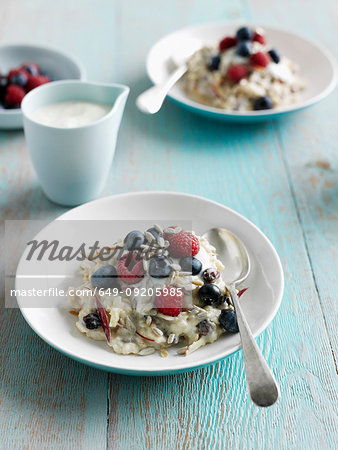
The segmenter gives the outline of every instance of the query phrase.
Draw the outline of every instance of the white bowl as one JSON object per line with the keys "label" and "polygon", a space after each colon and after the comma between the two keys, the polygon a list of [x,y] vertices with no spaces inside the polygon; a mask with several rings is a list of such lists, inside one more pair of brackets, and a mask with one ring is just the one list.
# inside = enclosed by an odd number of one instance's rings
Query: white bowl
{"label": "white bowl", "polygon": [[[225,206],[203,198],[186,194],[166,192],[140,192],[124,194],[103,198],[78,207],[60,216],[59,220],[131,220],[135,221],[148,220],[154,221],[165,220],[170,225],[175,224],[175,220],[191,220],[194,230],[200,235],[211,227],[220,226],[233,231],[240,237],[247,247],[252,261],[252,270],[244,286],[250,289],[240,298],[243,309],[254,335],[258,336],[272,320],[280,305],[283,292],[283,273],[279,258],[273,246],[262,232],[247,219]],[[143,357],[133,355],[124,356],[113,353],[105,343],[91,340],[82,335],[75,327],[75,318],[66,311],[56,308],[23,307],[25,298],[18,296],[18,303],[27,322],[39,336],[56,349],[76,360],[104,370],[135,375],[157,375],[178,372],[210,364],[235,352],[240,348],[240,334],[224,335],[219,340],[200,349],[186,357],[177,354],[173,348],[166,359],[157,354]],[[22,256],[17,269],[16,289],[25,289],[33,286],[26,274],[32,274],[31,265]],[[37,239],[48,238],[48,229],[54,222],[38,233]],[[46,278],[36,279],[36,288],[46,288]],[[69,271],[68,276],[72,276],[79,263],[75,261],[74,268]],[[111,243],[121,236],[115,236],[112,228]],[[46,266],[45,273],[50,275]],[[80,226],[75,227],[80,230]]]}
{"label": "white bowl", "polygon": [[[36,62],[44,72],[55,81],[67,79],[85,79],[85,71],[81,64],[72,57],[63,52],[51,48],[32,45],[26,45],[14,44],[12,45],[5,45],[0,47],[0,71],[2,75],[7,74],[11,69],[19,66],[25,62]],[[17,129],[22,128],[23,122],[21,108],[11,109],[0,110],[0,129]]]}
{"label": "white bowl", "polygon": [[[177,83],[170,91],[169,97],[182,106],[198,114],[215,119],[240,122],[259,121],[278,117],[284,114],[299,110],[314,104],[323,99],[333,90],[337,82],[337,65],[335,59],[330,52],[315,42],[289,31],[262,25],[266,32],[267,39],[271,46],[300,66],[301,75],[307,83],[307,87],[301,95],[300,100],[289,106],[260,111],[236,112],[231,112],[199,103],[191,99]],[[182,46],[185,39],[190,38],[198,39],[206,45],[215,46],[225,35],[233,35],[240,25],[226,22],[222,23],[211,23],[183,28],[162,38],[151,49],[148,55],[146,66],[148,75],[154,84],[163,83],[169,75],[172,68],[171,58],[178,46]]]}

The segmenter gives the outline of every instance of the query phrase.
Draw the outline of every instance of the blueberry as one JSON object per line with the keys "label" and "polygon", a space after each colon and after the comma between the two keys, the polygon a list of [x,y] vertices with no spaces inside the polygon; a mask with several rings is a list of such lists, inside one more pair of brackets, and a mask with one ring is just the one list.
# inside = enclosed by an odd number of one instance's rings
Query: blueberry
{"label": "blueberry", "polygon": [[119,287],[117,271],[116,268],[109,264],[108,264],[101,267],[97,270],[91,276],[91,282],[94,287],[105,289],[111,288],[111,289]]}
{"label": "blueberry", "polygon": [[205,336],[211,333],[213,329],[213,327],[210,322],[206,319],[202,321],[197,325],[198,330],[200,335]]}
{"label": "blueberry", "polygon": [[35,66],[30,64],[28,64],[23,66],[23,70],[24,70],[30,74],[34,76],[40,75],[39,74],[39,72]]}
{"label": "blueberry", "polygon": [[220,59],[221,61],[220,55],[216,55],[216,56],[211,57],[208,63],[208,68],[210,71],[214,71],[218,70],[220,63]]}
{"label": "blueberry", "polygon": [[236,54],[240,56],[245,57],[249,55],[251,51],[251,47],[252,47],[251,43],[247,41],[240,41],[236,48]]}
{"label": "blueberry", "polygon": [[149,264],[149,269],[148,271],[150,276],[154,278],[164,278],[169,277],[172,271],[171,264],[169,260],[164,256],[157,256],[159,257],[154,257],[150,259]]}
{"label": "blueberry", "polygon": [[254,107],[254,110],[264,110],[273,108],[274,106],[271,98],[267,96],[263,96],[256,99],[255,99],[253,107]]}
{"label": "blueberry", "polygon": [[271,50],[267,52],[270,56],[273,62],[275,62],[277,65],[280,61],[280,56],[278,52],[276,50],[272,49]]}
{"label": "blueberry", "polygon": [[213,284],[205,284],[199,289],[198,293],[200,298],[204,304],[209,305],[215,306],[218,305],[222,297],[221,291],[220,289],[217,285]]}
{"label": "blueberry", "polygon": [[160,234],[154,227],[152,227],[148,229],[147,232],[151,233],[154,237],[156,240],[157,238]]}
{"label": "blueberry", "polygon": [[191,272],[193,276],[194,275],[198,275],[200,272],[202,268],[202,264],[197,258],[193,257],[185,257],[181,259],[179,263],[181,267],[182,271],[189,272]]}
{"label": "blueberry", "polygon": [[241,28],[237,30],[236,35],[237,40],[240,41],[249,41],[253,38],[254,32],[251,28],[247,27],[241,27]]}
{"label": "blueberry", "polygon": [[7,78],[5,77],[0,77],[0,98],[3,98],[5,95],[8,82],[7,84]]}
{"label": "blueberry", "polygon": [[83,320],[86,326],[86,328],[91,330],[96,329],[102,326],[102,323],[100,318],[98,314],[96,313],[90,313],[83,318]]}
{"label": "blueberry", "polygon": [[219,322],[221,326],[224,330],[229,332],[232,333],[237,333],[239,332],[236,314],[234,310],[230,309],[227,309],[222,311],[219,317]]}
{"label": "blueberry", "polygon": [[124,240],[124,245],[127,250],[131,251],[140,248],[141,245],[145,243],[145,238],[143,233],[139,231],[135,230],[127,234],[127,235]]}
{"label": "blueberry", "polygon": [[10,84],[14,84],[20,86],[25,86],[28,80],[28,77],[23,73],[17,73],[13,75],[10,80]]}

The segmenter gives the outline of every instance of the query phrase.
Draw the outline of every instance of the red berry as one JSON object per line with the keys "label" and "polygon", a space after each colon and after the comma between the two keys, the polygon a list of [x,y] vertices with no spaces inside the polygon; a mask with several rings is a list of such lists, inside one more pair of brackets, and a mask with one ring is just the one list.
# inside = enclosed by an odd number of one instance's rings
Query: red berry
{"label": "red berry", "polygon": [[27,90],[29,91],[39,86],[47,83],[51,81],[49,77],[42,75],[38,75],[36,76],[30,75],[26,86]]}
{"label": "red berry", "polygon": [[263,45],[265,45],[266,41],[264,36],[256,32],[255,32],[252,40],[258,42]]}
{"label": "red berry", "polygon": [[30,74],[35,76],[39,75],[40,71],[40,68],[36,63],[32,62],[26,62],[21,65],[21,68]]}
{"label": "red berry", "polygon": [[142,260],[139,255],[135,252],[129,252],[122,257],[118,262],[117,269],[118,276],[127,284],[135,284],[139,282],[144,276],[145,270],[144,272]]}
{"label": "red berry", "polygon": [[258,52],[254,54],[251,57],[250,61],[252,66],[265,67],[268,65],[270,58],[268,54],[262,52]]}
{"label": "red berry", "polygon": [[211,283],[218,279],[220,277],[220,273],[215,269],[213,268],[209,268],[203,271],[202,276],[205,282],[207,283]]}
{"label": "red berry", "polygon": [[221,40],[219,44],[219,51],[222,52],[230,48],[235,46],[237,43],[237,39],[233,37],[227,36]]}
{"label": "red berry", "polygon": [[233,65],[228,68],[227,75],[230,80],[236,83],[240,81],[241,79],[246,77],[248,73],[247,68],[244,66],[239,64],[237,65]]}
{"label": "red berry", "polygon": [[7,76],[8,81],[9,83],[11,82],[11,78],[15,75],[18,74],[22,74],[26,76],[27,76],[26,72],[23,69],[19,68],[15,68],[11,70],[10,71]]}
{"label": "red berry", "polygon": [[[164,238],[170,242],[173,237],[177,234],[183,231],[181,230],[183,229],[180,229],[180,227],[174,226],[171,226],[167,227],[164,231]],[[180,230],[179,232],[177,233],[167,233],[166,231],[168,228],[171,229],[179,228]]]}
{"label": "red berry", "polygon": [[4,99],[6,104],[10,106],[20,106],[21,102],[25,95],[25,91],[22,87],[15,85],[9,85],[7,88],[6,93]]}
{"label": "red berry", "polygon": [[182,303],[184,295],[181,289],[176,288],[172,286],[169,286],[164,289],[156,296],[155,300],[155,304],[157,311],[163,314],[175,317],[179,315],[182,309]]}
{"label": "red berry", "polygon": [[179,258],[190,256],[195,256],[199,251],[200,247],[198,239],[195,235],[190,232],[185,232],[183,231],[171,237],[170,242],[169,251],[172,256]]}

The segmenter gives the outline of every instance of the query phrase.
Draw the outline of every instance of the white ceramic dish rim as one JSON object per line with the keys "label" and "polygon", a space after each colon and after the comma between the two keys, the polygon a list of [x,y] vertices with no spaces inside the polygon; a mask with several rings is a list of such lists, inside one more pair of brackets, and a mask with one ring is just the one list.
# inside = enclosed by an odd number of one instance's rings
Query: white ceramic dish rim
{"label": "white ceramic dish rim", "polygon": [[[22,44],[23,43],[13,43],[9,44],[3,44],[0,48],[13,48],[17,47],[28,48],[33,48],[37,50],[48,51],[56,53],[63,56],[67,58],[71,61],[78,67],[80,74],[80,79],[77,81],[81,81],[86,79],[86,71],[82,63],[75,57],[67,52],[59,50],[58,48],[51,46],[44,46],[26,43]],[[20,107],[15,109],[0,110],[0,117],[3,115],[11,115],[13,116],[22,114]],[[57,80],[54,82],[62,81],[66,81],[64,80]]]}
{"label": "white ceramic dish rim", "polygon": [[[258,26],[264,28],[268,34],[270,29],[279,32],[286,33],[298,39],[303,39],[318,49],[329,61],[331,65],[333,73],[331,81],[322,92],[305,101],[301,101],[289,106],[280,108],[276,108],[272,110],[238,112],[240,111],[227,112],[214,107],[208,106],[194,101],[184,96],[169,92],[168,97],[180,103],[182,103],[190,107],[221,116],[254,117],[271,116],[303,109],[316,103],[323,99],[333,91],[337,84],[338,70],[336,60],[332,53],[323,46],[311,39],[289,30],[281,27],[274,27],[267,25],[259,25],[248,22],[247,25]],[[156,84],[151,63],[152,53],[157,46],[161,45],[163,41],[172,37],[176,34],[186,31],[207,28],[211,26],[239,26],[243,23],[235,22],[228,22],[221,21],[217,22],[211,22],[185,27],[168,34],[164,36],[153,45],[148,53],[146,61],[146,70],[149,77],[154,84]]]}
{"label": "white ceramic dish rim", "polygon": [[[193,361],[189,361],[188,357],[182,359],[182,363],[176,366],[172,369],[167,369],[152,367],[148,369],[137,370],[136,365],[135,368],[125,367],[119,367],[94,361],[93,358],[85,358],[79,357],[76,353],[65,350],[62,346],[58,345],[34,327],[30,320],[25,308],[20,307],[20,300],[18,297],[17,302],[23,316],[26,321],[36,334],[52,347],[71,358],[90,366],[112,372],[133,375],[159,375],[179,373],[213,364],[237,352],[241,347],[241,345],[235,345],[228,351],[215,357],[206,357],[197,364]],[[119,194],[105,197],[92,201],[71,209],[54,220],[67,220],[66,216],[85,206],[91,205],[95,203],[104,202],[111,198],[120,198],[132,196],[159,195],[180,196],[197,200],[201,200],[223,209],[237,217],[238,219],[247,223],[250,227],[254,228],[257,233],[261,235],[267,246],[274,256],[278,269],[278,276],[280,280],[280,289],[276,296],[276,302],[262,325],[253,333],[255,337],[259,336],[267,327],[274,318],[280,306],[282,300],[284,289],[284,276],[282,266],[277,252],[271,242],[259,228],[243,216],[232,209],[212,200],[196,195],[171,191],[140,191]],[[17,274],[20,273],[20,269],[23,259],[23,254],[17,266]],[[16,280],[15,289],[18,288]]]}

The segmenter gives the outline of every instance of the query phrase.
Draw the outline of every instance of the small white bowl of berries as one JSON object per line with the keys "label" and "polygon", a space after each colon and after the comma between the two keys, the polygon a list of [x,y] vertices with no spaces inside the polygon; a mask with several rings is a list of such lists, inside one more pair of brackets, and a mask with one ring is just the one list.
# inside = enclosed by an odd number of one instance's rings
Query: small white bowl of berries
{"label": "small white bowl of berries", "polygon": [[85,75],[84,70],[80,63],[73,58],[62,52],[49,48],[30,45],[6,45],[0,47],[0,129],[17,129],[22,128],[22,115],[20,105],[25,95],[30,91],[46,83],[58,80],[69,79],[83,79]]}

